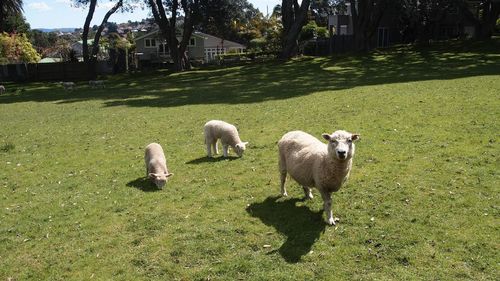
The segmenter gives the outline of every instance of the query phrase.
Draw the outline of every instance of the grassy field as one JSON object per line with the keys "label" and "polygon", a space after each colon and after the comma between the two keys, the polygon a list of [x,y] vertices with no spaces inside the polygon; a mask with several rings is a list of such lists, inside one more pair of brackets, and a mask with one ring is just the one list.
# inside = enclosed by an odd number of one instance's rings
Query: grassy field
{"label": "grassy field", "polygon": [[[474,44],[442,46],[416,50],[404,47],[358,56],[342,56],[330,58],[304,58],[286,63],[272,62],[173,74],[156,72],[110,77],[106,89],[91,89],[83,82],[71,93],[52,83],[7,84],[8,92],[0,98],[0,280],[406,280],[500,280],[499,170],[500,94],[500,44],[498,40],[485,45]],[[319,137],[321,133],[344,129],[361,134],[349,183],[333,196],[333,214],[341,219],[337,226],[327,227],[318,192],[312,201],[302,201],[302,188],[289,180],[289,198],[280,198],[276,142],[286,132],[297,128]],[[251,143],[242,158],[206,159],[202,135],[203,124],[209,119],[222,119],[237,125],[242,139]],[[163,190],[158,190],[144,179],[143,149],[149,142],[160,142],[164,147],[170,171],[175,174]]]}

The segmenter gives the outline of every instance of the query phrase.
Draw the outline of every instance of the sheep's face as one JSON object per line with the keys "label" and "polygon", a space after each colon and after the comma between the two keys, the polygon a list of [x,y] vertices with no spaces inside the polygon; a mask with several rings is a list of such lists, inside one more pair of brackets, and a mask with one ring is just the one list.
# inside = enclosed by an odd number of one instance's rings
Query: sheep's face
{"label": "sheep's face", "polygon": [[167,173],[149,173],[149,177],[154,183],[158,188],[162,189],[165,185],[167,182],[169,177],[173,175],[174,174],[170,173],[166,172]]}
{"label": "sheep's face", "polygon": [[235,149],[236,154],[240,157],[242,156],[244,151],[245,151],[246,147],[246,144],[247,146],[248,142],[242,142],[237,144],[236,144],[234,149]]}
{"label": "sheep's face", "polygon": [[328,148],[329,152],[337,159],[342,161],[346,160],[351,159],[354,154],[355,146],[353,142],[359,139],[359,134],[354,134],[341,130],[336,131],[330,135],[328,134],[322,134],[323,138],[329,141]]}

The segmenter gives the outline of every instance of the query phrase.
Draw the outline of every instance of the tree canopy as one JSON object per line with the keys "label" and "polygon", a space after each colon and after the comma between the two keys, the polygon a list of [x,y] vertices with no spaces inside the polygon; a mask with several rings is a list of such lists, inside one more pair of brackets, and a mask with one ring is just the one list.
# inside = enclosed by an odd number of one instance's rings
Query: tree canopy
{"label": "tree canopy", "polygon": [[41,58],[37,51],[33,47],[31,43],[25,34],[9,34],[5,33],[0,33],[0,64],[19,63],[34,63],[38,62]]}
{"label": "tree canopy", "polygon": [[6,31],[6,27],[5,25],[8,18],[9,17],[19,15],[23,12],[23,1],[21,0],[1,0],[0,3],[0,32],[2,32]]}

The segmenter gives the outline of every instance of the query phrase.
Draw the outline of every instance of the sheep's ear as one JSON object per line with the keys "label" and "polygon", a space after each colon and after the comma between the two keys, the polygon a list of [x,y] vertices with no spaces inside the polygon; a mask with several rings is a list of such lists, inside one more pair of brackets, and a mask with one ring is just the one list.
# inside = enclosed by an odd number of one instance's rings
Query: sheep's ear
{"label": "sheep's ear", "polygon": [[358,140],[360,139],[360,135],[358,134],[352,134],[352,137],[351,138],[353,141]]}
{"label": "sheep's ear", "polygon": [[323,133],[322,136],[325,140],[330,141],[331,140],[331,136],[329,134]]}
{"label": "sheep's ear", "polygon": [[173,173],[167,173],[166,176],[167,178],[174,175]]}
{"label": "sheep's ear", "polygon": [[149,173],[148,176],[150,178],[156,178],[156,174],[154,173]]}
{"label": "sheep's ear", "polygon": [[249,144],[249,142],[243,142],[243,143],[245,146]]}

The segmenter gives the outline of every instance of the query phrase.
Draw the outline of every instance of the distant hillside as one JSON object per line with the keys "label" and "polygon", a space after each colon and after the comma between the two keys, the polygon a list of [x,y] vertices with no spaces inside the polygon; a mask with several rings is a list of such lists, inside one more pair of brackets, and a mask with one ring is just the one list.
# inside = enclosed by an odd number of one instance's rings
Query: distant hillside
{"label": "distant hillside", "polygon": [[36,30],[39,30],[43,32],[61,32],[68,33],[75,32],[73,31],[77,28],[51,28],[53,29],[47,28],[36,28]]}

